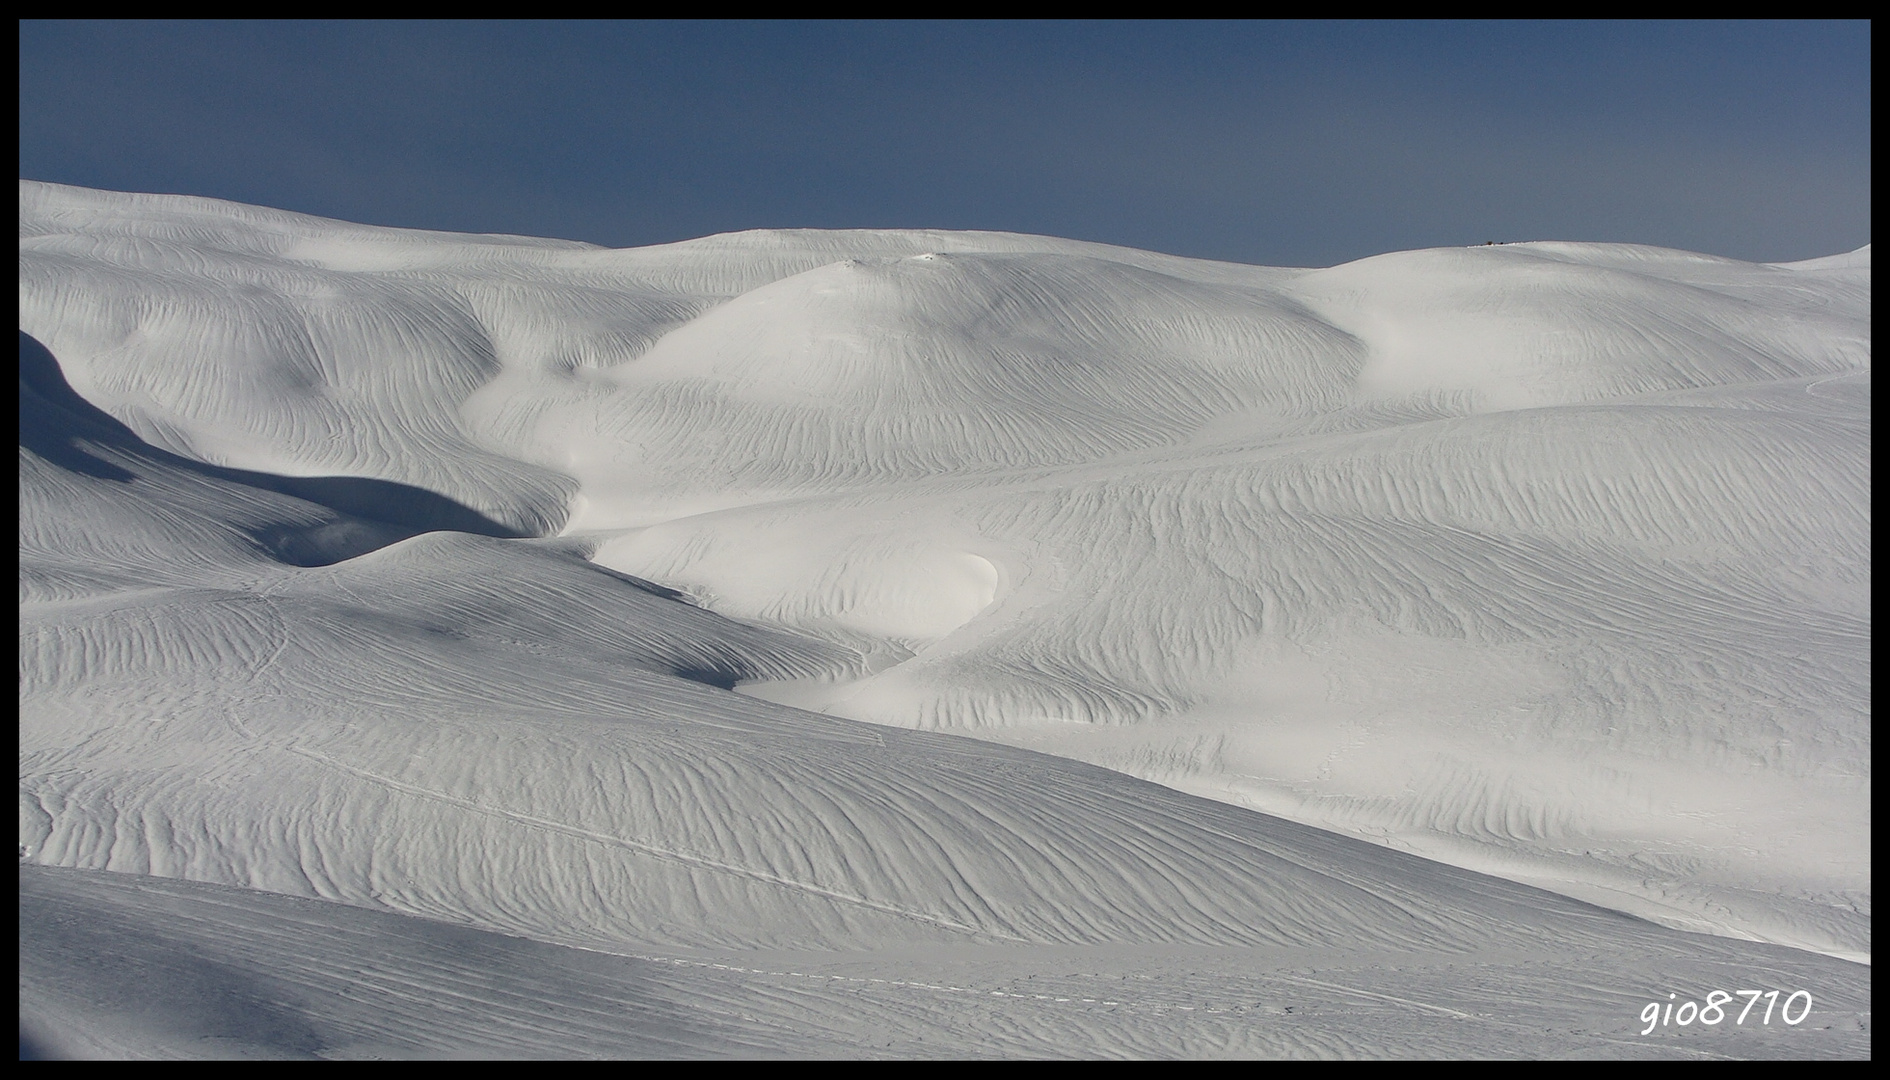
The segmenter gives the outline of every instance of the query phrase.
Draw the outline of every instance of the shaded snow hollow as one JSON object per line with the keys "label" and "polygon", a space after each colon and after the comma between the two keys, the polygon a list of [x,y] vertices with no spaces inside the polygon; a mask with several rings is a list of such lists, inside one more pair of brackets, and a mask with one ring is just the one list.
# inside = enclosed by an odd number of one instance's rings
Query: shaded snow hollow
{"label": "shaded snow hollow", "polygon": [[[1869,252],[1766,266],[1632,245],[1538,243],[1397,253],[1323,270],[1259,268],[997,232],[759,231],[644,249],[370,228],[216,201],[21,183],[21,709],[22,1011],[44,1046],[73,1053],[1393,1055],[1868,1054],[1868,969],[1869,939]],[[482,1023],[453,1036],[426,1007],[336,1008],[336,955],[369,947],[428,995],[509,969],[550,980],[587,949],[568,1004],[617,999],[633,1020],[578,1029],[565,1010],[483,1003]],[[1744,964],[1818,995],[1833,1022],[1765,1033],[1693,1027],[1639,1036],[1638,1008]],[[126,934],[184,985],[267,984],[156,1007],[87,955]],[[86,933],[30,924],[66,904],[91,913]],[[214,944],[223,920],[255,939]]]}

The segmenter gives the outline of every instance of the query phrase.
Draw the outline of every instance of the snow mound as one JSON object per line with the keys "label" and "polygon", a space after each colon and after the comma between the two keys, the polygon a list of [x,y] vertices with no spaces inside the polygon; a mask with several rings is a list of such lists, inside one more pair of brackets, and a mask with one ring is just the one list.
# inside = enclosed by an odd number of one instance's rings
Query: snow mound
{"label": "snow mound", "polygon": [[[375,229],[202,199],[108,193],[21,182],[21,848],[32,863],[243,887],[595,950],[865,950],[878,980],[921,947],[1304,949],[1444,957],[1497,949],[1553,966],[1628,943],[1699,959],[1688,937],[1598,910],[1864,960],[1869,956],[1869,252],[1768,267],[1640,246],[1542,243],[1398,253],[1322,270],[1238,267],[1048,238],[993,233],[761,231],[642,249]],[[1125,1038],[1121,1052],[1167,1053],[1212,1036],[1168,1027]],[[1428,1052],[1349,1035],[1266,1052]],[[1078,1045],[1046,1013],[1043,1043],[989,1033],[992,1053]],[[856,1032],[789,1046],[717,1028],[728,1046],[855,1047]],[[190,895],[150,917],[188,939]]]}

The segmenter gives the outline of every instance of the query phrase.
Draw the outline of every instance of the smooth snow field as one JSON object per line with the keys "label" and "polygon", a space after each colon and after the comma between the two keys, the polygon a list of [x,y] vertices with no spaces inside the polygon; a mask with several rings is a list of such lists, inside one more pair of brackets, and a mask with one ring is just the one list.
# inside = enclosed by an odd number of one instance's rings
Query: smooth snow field
{"label": "smooth snow field", "polygon": [[23,1053],[115,1057],[1868,1057],[1870,1053],[1870,250],[1772,266],[1632,245],[1534,243],[1403,252],[1319,270],[1249,267],[1028,235],[917,231],[758,231],[641,249],[367,227],[203,199],[20,183],[20,992]]}

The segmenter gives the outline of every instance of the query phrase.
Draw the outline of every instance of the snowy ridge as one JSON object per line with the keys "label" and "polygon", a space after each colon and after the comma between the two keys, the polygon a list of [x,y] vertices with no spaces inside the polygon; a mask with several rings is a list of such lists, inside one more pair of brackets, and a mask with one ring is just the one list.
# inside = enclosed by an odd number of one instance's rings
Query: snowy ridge
{"label": "snowy ridge", "polygon": [[[32,863],[264,889],[585,949],[860,952],[871,979],[889,980],[912,948],[1231,948],[1443,958],[1494,949],[1525,967],[1604,955],[1637,988],[1661,965],[1715,964],[1694,938],[1591,907],[1866,961],[1869,953],[1869,252],[1774,267],[1628,245],[1534,244],[1398,253],[1320,271],[1245,267],[1032,236],[911,231],[750,232],[624,252],[559,241],[382,230],[203,199],[98,192],[21,182],[21,847]],[[1125,1027],[1114,1052],[1463,1053],[1339,1025],[1259,1044],[1162,1024]],[[44,885],[191,939],[200,892],[160,904],[57,876]],[[724,1045],[810,1054],[866,1045],[838,1019],[802,1044],[731,1027]],[[1079,1036],[1046,1013],[1033,1037],[989,1020],[987,1051],[1039,1053]],[[1854,965],[1807,956],[1804,977],[1852,987]],[[1568,1030],[1630,1030],[1599,1002]],[[705,993],[772,1016],[744,987]],[[820,992],[808,1015],[853,1015]]]}

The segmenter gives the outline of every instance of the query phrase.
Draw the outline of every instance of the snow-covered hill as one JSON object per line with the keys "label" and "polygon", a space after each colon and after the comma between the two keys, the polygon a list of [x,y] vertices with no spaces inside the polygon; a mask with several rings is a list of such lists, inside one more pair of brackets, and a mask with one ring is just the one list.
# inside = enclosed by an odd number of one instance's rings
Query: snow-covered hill
{"label": "snow-covered hill", "polygon": [[[1682,969],[1704,976],[1739,949],[1603,912],[1866,960],[1869,951],[1869,251],[1780,267],[1621,245],[1525,244],[1388,255],[1322,271],[1210,263],[1042,237],[942,232],[752,232],[624,252],[551,241],[376,229],[206,200],[21,183],[21,808],[23,859],[241,886],[623,955],[709,958],[793,949],[804,971],[858,953],[845,977],[914,985],[915,950],[1012,949],[1014,964],[957,973],[966,987],[1053,975],[1059,963],[1153,973],[1176,991],[1178,955],[1197,947],[1258,951],[1244,975],[1198,963],[1189,994],[1249,994],[1240,982],[1281,957],[1346,957],[1351,990],[1383,997],[1396,956],[1555,965],[1640,996],[1695,988],[1666,984]],[[925,1053],[926,1023],[987,1031],[989,1053],[1531,1053],[1499,1023],[1461,1043],[1414,1035],[1441,1009],[1475,1017],[1466,975],[1440,976],[1405,1027],[1316,1023],[1287,1039],[1137,1025],[1084,1044],[1090,1021],[1040,1017],[1020,1036],[946,1008],[899,1037]],[[35,868],[35,896],[63,891],[126,923],[201,944],[190,890],[160,903]],[[806,1043],[759,1036],[752,1024],[670,1052],[866,1052],[875,1024],[812,1026]],[[1802,974],[1868,1014],[1866,969],[1807,954],[1763,952],[1765,969]],[[312,1037],[321,1052],[428,1051],[417,1030]],[[1573,1013],[1548,1028],[1636,1035],[1620,1001]],[[55,1035],[64,1045],[135,1048],[141,1038],[109,1018]],[[1868,1053],[1867,1030],[1776,1044],[1776,1053]],[[330,962],[291,942],[244,954],[256,968]],[[1774,1052],[1700,1029],[1684,1043],[1710,1052]],[[48,944],[32,964],[45,1002],[64,962]]]}

